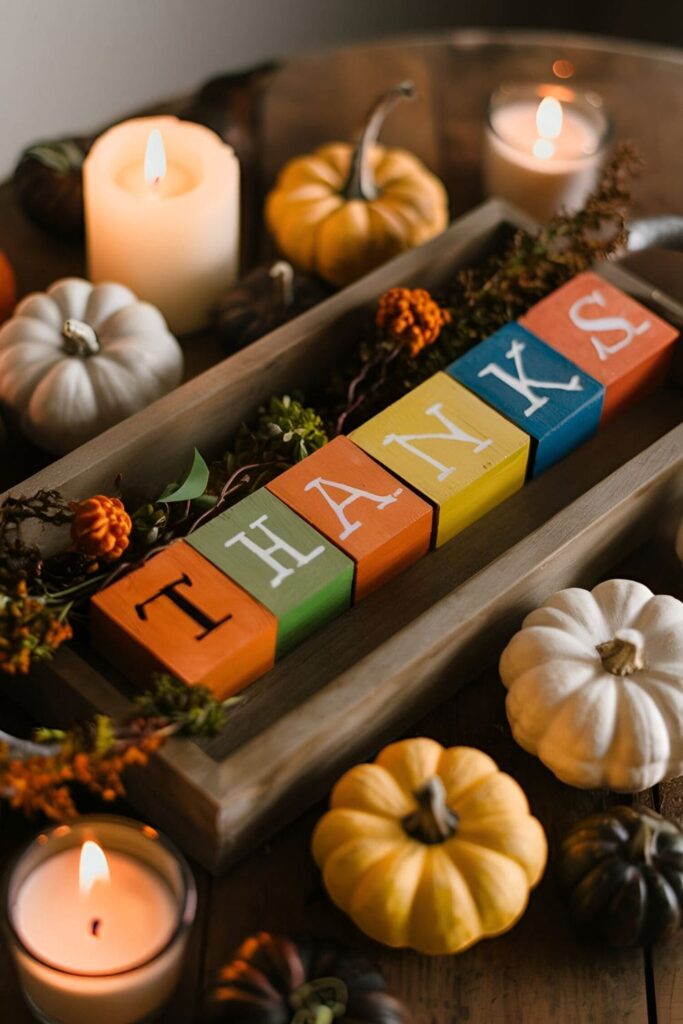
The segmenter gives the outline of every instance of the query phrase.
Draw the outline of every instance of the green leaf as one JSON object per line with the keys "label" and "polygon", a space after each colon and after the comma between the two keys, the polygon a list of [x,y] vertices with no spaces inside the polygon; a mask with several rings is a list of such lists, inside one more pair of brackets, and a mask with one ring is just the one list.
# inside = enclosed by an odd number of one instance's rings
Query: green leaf
{"label": "green leaf", "polygon": [[192,465],[179,484],[171,484],[161,496],[159,500],[168,503],[191,501],[197,499],[205,493],[209,478],[209,468],[199,451],[195,447]]}

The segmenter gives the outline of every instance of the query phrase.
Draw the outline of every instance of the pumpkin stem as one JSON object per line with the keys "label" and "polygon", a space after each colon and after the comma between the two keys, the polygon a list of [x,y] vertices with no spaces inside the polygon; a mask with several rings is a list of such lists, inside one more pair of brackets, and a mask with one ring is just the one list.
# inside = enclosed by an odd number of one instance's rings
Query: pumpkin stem
{"label": "pumpkin stem", "polygon": [[64,349],[68,355],[83,358],[99,353],[101,347],[97,334],[91,325],[76,319],[67,319],[64,323],[62,329],[62,336],[64,340]]}
{"label": "pumpkin stem", "polygon": [[344,982],[334,977],[325,977],[304,983],[290,995],[290,1006],[295,1012],[290,1024],[330,1024],[346,1015],[349,998],[348,988]]}
{"label": "pumpkin stem", "polygon": [[427,845],[434,845],[444,842],[456,833],[460,820],[456,812],[449,807],[446,801],[446,789],[440,776],[433,776],[414,793],[419,808],[405,817],[402,822],[404,830],[413,838]]}
{"label": "pumpkin stem", "polygon": [[294,298],[294,271],[291,264],[283,260],[279,260],[273,264],[269,271],[269,276],[273,281],[277,289],[279,303],[284,310],[288,308],[292,305]]}
{"label": "pumpkin stem", "polygon": [[405,99],[413,100],[416,96],[416,90],[413,82],[408,80],[397,84],[380,96],[370,110],[367,116],[351,159],[350,171],[342,193],[347,200],[360,200],[369,201],[377,198],[379,193],[370,164],[370,151],[376,142],[385,118],[397,103]]}
{"label": "pumpkin stem", "polygon": [[643,638],[641,633],[635,630],[625,629],[617,632],[612,640],[597,645],[596,649],[606,670],[617,676],[626,676],[644,668],[643,647]]}

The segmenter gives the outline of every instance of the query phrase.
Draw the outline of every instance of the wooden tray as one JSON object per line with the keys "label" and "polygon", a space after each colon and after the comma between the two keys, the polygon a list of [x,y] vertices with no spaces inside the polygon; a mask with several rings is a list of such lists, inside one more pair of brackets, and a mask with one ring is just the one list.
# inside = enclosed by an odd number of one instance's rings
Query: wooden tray
{"label": "wooden tray", "polygon": [[[316,799],[347,766],[366,757],[486,667],[529,608],[558,588],[592,582],[645,539],[657,520],[680,501],[683,494],[683,402],[675,380],[600,432],[598,436],[468,529],[310,639],[247,690],[223,734],[213,741],[172,740],[145,771],[129,775],[129,796],[139,812],[163,828],[205,866],[216,872]],[[219,451],[233,431],[272,393],[303,387],[340,358],[357,324],[386,288],[397,285],[434,287],[461,266],[474,264],[495,246],[509,225],[530,225],[522,215],[500,201],[491,201],[453,224],[441,237],[400,257],[13,489],[13,493],[29,493],[41,487],[58,487],[73,499],[111,488],[118,473],[125,470],[123,489],[128,498],[154,495],[186,466],[195,443],[207,456]],[[42,721],[58,725],[78,714],[127,712],[130,689],[124,680],[86,648],[70,647],[16,688],[16,697]],[[610,266],[600,272],[672,321],[683,324],[683,308],[628,273]]]}

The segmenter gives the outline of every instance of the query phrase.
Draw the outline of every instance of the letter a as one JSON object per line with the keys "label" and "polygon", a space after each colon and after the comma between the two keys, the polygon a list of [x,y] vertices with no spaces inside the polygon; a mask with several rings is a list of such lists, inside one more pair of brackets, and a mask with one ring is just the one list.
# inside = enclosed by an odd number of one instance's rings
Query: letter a
{"label": "letter a", "polygon": [[621,340],[611,345],[604,345],[597,336],[591,335],[590,339],[600,359],[605,362],[610,356],[629,346],[635,338],[648,331],[651,326],[650,320],[645,320],[638,326],[633,325],[630,321],[623,317],[615,316],[588,318],[583,317],[582,312],[584,305],[597,305],[604,309],[607,304],[605,297],[597,288],[595,291],[576,300],[569,309],[569,317],[573,324],[579,329],[586,332],[606,332],[622,330],[624,334]]}
{"label": "letter a", "polygon": [[260,529],[272,543],[270,547],[266,548],[262,547],[249,537],[245,531],[241,531],[224,543],[224,547],[229,548],[237,543],[241,543],[270,567],[276,573],[270,583],[272,588],[278,588],[283,580],[290,576],[296,571],[292,568],[284,566],[273,556],[280,551],[288,555],[296,564],[299,568],[309,563],[325,551],[324,545],[319,545],[306,555],[301,553],[273,532],[265,525],[269,515],[265,514],[250,524],[250,529]]}
{"label": "letter a", "polygon": [[455,424],[450,421],[442,411],[443,407],[442,403],[436,403],[426,410],[426,415],[434,416],[448,429],[448,433],[401,435],[392,434],[385,436],[383,442],[385,446],[395,442],[408,451],[426,461],[439,471],[437,478],[441,482],[455,471],[455,467],[448,467],[413,445],[412,442],[433,440],[454,441],[468,443],[474,446],[474,451],[478,453],[487,448],[493,443],[492,439],[481,440],[466,433]]}
{"label": "letter a", "polygon": [[504,368],[495,363],[490,363],[477,373],[479,378],[492,374],[509,387],[524,397],[530,404],[524,411],[525,416],[530,417],[550,400],[548,396],[539,397],[531,389],[538,388],[545,390],[582,391],[580,376],[575,374],[567,383],[534,380],[526,375],[522,360],[522,355],[526,346],[524,342],[513,340],[505,357],[513,361],[517,374],[516,378]]}
{"label": "letter a", "polygon": [[[393,494],[379,495],[341,483],[330,481],[319,477],[310,481],[305,488],[306,493],[314,488],[318,491],[337,517],[342,528],[342,532],[339,536],[339,540],[344,540],[363,525],[359,520],[351,524],[345,515],[345,508],[357,500],[363,498],[374,503],[379,511],[396,501],[403,489],[399,487]],[[327,492],[326,487],[333,488],[346,493],[347,497],[340,502],[336,502],[332,496]]]}

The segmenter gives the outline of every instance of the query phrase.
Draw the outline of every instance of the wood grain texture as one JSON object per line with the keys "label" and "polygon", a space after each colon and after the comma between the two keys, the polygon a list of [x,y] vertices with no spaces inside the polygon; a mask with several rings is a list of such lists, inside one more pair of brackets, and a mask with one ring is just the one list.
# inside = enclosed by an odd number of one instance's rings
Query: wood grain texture
{"label": "wood grain texture", "polygon": [[[631,1024],[643,1024],[648,1019],[641,951],[614,952],[579,946],[569,923],[565,898],[551,868],[538,890],[532,893],[530,906],[520,924],[506,936],[481,943],[460,956],[431,958],[408,951],[390,951],[362,936],[326,896],[310,854],[310,835],[325,806],[319,805],[212,885],[212,901],[230,909],[230,913],[212,915],[207,941],[206,976],[208,980],[247,933],[258,929],[331,935],[359,949],[380,966],[392,986],[411,1008],[414,1024],[464,1024],[481,1021],[490,1024],[556,1024],[601,1024],[621,1018]],[[447,745],[470,744],[488,752],[521,783],[554,848],[567,825],[583,815],[602,808],[611,800],[606,792],[588,793],[573,790],[554,780],[540,764],[517,747],[509,733],[504,714],[504,691],[494,671],[483,675],[410,730],[410,735],[428,735]],[[282,878],[296,875],[297,886],[282,886]]]}

